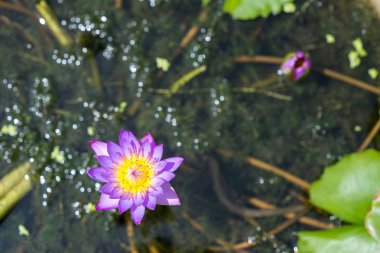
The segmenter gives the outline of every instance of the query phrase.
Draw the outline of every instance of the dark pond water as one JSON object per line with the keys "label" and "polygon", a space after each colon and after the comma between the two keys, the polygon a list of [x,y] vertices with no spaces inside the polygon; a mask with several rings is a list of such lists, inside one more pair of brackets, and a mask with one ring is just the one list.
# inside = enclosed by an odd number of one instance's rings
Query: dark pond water
{"label": "dark pond water", "polygon": [[[249,198],[256,197],[279,206],[300,204],[293,192],[305,194],[301,189],[272,174],[246,164],[243,157],[249,155],[280,167],[310,182],[319,177],[324,167],[333,163],[345,154],[355,151],[368,133],[378,115],[379,105],[377,96],[313,72],[300,82],[291,83],[276,75],[279,66],[264,64],[235,64],[232,59],[241,55],[266,55],[283,57],[289,51],[306,50],[316,66],[330,68],[373,84],[380,82],[370,78],[367,72],[370,67],[380,69],[379,21],[369,8],[360,1],[296,1],[297,11],[292,14],[283,14],[253,21],[238,22],[221,13],[222,1],[213,1],[197,35],[178,55],[168,72],[162,75],[156,66],[156,57],[170,59],[178,50],[181,40],[202,11],[200,1],[149,0],[125,1],[122,9],[116,9],[113,1],[93,0],[53,0],[49,2],[63,27],[76,40],[70,50],[60,46],[47,28],[41,25],[38,18],[0,7],[0,126],[16,126],[16,134],[0,133],[0,177],[26,160],[33,163],[33,189],[0,224],[0,252],[128,252],[133,240],[139,252],[209,252],[216,246],[248,242],[248,238],[255,240],[256,246],[235,252],[293,252],[297,244],[296,231],[314,228],[297,223],[269,239],[265,234],[283,222],[282,216],[247,220],[227,209],[215,194],[209,159],[217,160],[224,192],[235,205],[254,208],[247,203]],[[133,239],[127,233],[127,218],[114,212],[91,212],[90,205],[97,203],[99,185],[90,180],[85,171],[98,163],[87,142],[93,139],[116,140],[121,127],[130,130],[140,137],[151,131],[158,143],[165,143],[164,157],[183,156],[186,164],[177,171],[173,184],[183,204],[178,207],[160,207],[146,214],[141,226],[135,226]],[[207,70],[183,86],[178,93],[171,96],[161,94],[159,89],[167,89],[184,74],[205,64]],[[361,38],[368,54],[357,68],[351,70],[347,56],[356,37]],[[321,221],[340,224],[334,217],[312,211],[306,214]],[[6,1],[35,12],[34,1]],[[242,92],[240,87],[252,87],[265,83],[264,87],[253,93]],[[220,148],[236,152],[236,156],[227,158],[216,152]],[[21,223],[29,230],[30,236],[20,236],[17,228]],[[326,43],[325,34],[332,34],[336,41],[333,45]],[[58,158],[51,155],[54,150],[62,155]]]}

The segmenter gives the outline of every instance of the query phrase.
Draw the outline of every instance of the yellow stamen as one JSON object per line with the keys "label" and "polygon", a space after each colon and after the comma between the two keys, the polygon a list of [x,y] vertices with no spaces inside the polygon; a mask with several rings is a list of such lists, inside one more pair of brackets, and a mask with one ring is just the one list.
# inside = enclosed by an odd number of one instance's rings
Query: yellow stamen
{"label": "yellow stamen", "polygon": [[140,157],[136,155],[132,155],[128,158],[125,158],[119,167],[116,168],[117,172],[116,173],[116,181],[125,192],[129,192],[130,194],[134,195],[138,193],[145,193],[151,185],[154,174],[151,161],[147,160],[146,158]]}

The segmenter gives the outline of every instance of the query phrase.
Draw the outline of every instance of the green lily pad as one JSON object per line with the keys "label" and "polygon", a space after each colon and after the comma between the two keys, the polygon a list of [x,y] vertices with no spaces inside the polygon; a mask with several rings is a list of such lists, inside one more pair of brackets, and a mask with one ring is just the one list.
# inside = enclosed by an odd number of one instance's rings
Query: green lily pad
{"label": "green lily pad", "polygon": [[320,179],[313,183],[310,189],[310,201],[315,205],[329,212],[350,223],[363,225],[366,216],[371,207],[372,201],[380,189],[380,153],[374,150],[369,150],[345,156],[341,161],[327,168]]}
{"label": "green lily pad", "polygon": [[365,225],[370,235],[377,240],[380,241],[380,191],[373,201],[371,210],[367,215],[365,222]]}
{"label": "green lily pad", "polygon": [[266,17],[272,13],[280,13],[283,9],[283,5],[287,3],[292,3],[294,0],[264,0],[266,1],[260,0],[225,0],[223,9],[225,13],[229,13],[236,19],[245,20],[254,19],[258,17]]}
{"label": "green lily pad", "polygon": [[307,231],[298,233],[299,238],[298,245],[298,252],[301,253],[376,253],[380,252],[380,243],[371,237],[363,226],[346,226],[332,230],[318,231]]}

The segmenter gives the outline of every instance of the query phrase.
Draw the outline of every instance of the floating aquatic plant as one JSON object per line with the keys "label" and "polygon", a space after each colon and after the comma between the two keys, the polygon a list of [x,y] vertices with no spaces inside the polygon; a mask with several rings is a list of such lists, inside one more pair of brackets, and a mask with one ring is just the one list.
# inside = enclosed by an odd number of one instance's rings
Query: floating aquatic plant
{"label": "floating aquatic plant", "polygon": [[146,134],[139,142],[131,131],[121,130],[119,137],[119,145],[111,141],[107,142],[95,141],[91,141],[90,145],[96,154],[100,167],[92,168],[86,172],[93,180],[100,182],[105,183],[100,189],[101,194],[100,199],[96,207],[97,211],[109,210],[117,208],[120,214],[130,209],[132,220],[139,225],[145,213],[145,207],[151,210],[155,209],[156,204],[165,205],[180,205],[179,199],[175,191],[169,182],[175,177],[173,172],[183,163],[183,158],[179,157],[174,157],[161,160],[163,152],[163,144],[157,145],[150,133]]}
{"label": "floating aquatic plant", "polygon": [[363,43],[360,37],[357,37],[352,43],[354,50],[352,50],[349,52],[348,57],[350,64],[350,68],[355,68],[359,66],[361,62],[361,59],[367,56],[368,54],[364,47]]}
{"label": "floating aquatic plant", "polygon": [[307,55],[303,52],[299,51],[290,53],[286,56],[281,68],[282,72],[291,80],[296,81],[307,75],[309,73],[311,66],[311,61]]}
{"label": "floating aquatic plant", "polygon": [[[223,8],[223,11],[232,15],[233,18],[240,20],[250,20],[255,19],[259,17],[267,17],[271,14],[279,14],[282,10],[290,12],[296,8],[294,5],[285,5],[293,2],[293,0],[268,0],[264,1],[260,0],[225,0]],[[203,4],[206,4],[211,1],[203,1],[202,0]]]}
{"label": "floating aquatic plant", "polygon": [[298,233],[299,237],[298,248],[299,246],[299,253],[316,253],[323,252],[346,253],[366,252],[367,253],[376,253],[380,252],[380,213],[379,208],[380,174],[380,152],[373,150],[367,150],[362,152],[346,156],[339,162],[325,169],[324,173],[320,179],[313,183],[310,189],[310,200],[314,205],[335,215],[344,221],[351,224],[330,230],[320,231],[303,231]]}

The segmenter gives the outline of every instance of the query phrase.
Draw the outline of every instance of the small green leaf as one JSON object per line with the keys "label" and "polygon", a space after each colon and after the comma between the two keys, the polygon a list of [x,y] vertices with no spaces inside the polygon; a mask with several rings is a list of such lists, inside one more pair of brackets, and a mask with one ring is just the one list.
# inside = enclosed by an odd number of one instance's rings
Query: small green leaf
{"label": "small green leaf", "polygon": [[264,0],[266,1],[260,0],[225,0],[223,8],[223,11],[232,15],[236,19],[243,20],[247,20],[254,19],[258,17],[266,17],[272,13],[277,14],[275,13],[280,13],[283,8],[285,4],[294,2],[291,0]]}
{"label": "small green leaf", "polygon": [[14,125],[11,124],[7,125],[3,125],[1,129],[1,133],[5,135],[8,135],[13,137],[17,135],[17,127]]}
{"label": "small green leaf", "polygon": [[356,51],[359,55],[360,57],[364,57],[367,56],[367,53],[365,49],[364,48],[363,43],[361,39],[361,37],[360,39],[359,37],[355,39],[352,43]]}
{"label": "small green leaf", "polygon": [[334,36],[330,34],[326,34],[325,37],[326,41],[328,44],[332,44],[336,42],[334,41],[336,41]]}
{"label": "small green leaf", "polygon": [[87,130],[87,132],[89,136],[93,136],[94,134],[94,128],[92,127],[88,127]]}
{"label": "small green leaf", "polygon": [[29,236],[29,232],[25,226],[21,224],[19,225],[18,226],[19,234],[20,236],[24,235],[25,236]]}
{"label": "small green leaf", "polygon": [[368,72],[369,76],[373,79],[376,79],[378,76],[379,72],[376,70],[378,69],[372,68],[368,70]]}
{"label": "small green leaf", "polygon": [[380,191],[372,203],[372,207],[370,212],[366,215],[365,225],[370,235],[377,240],[380,241]]}
{"label": "small green leaf", "polygon": [[85,206],[86,210],[90,213],[92,213],[96,211],[96,206],[92,203],[91,202],[89,203]]}
{"label": "small green leaf", "polygon": [[362,225],[367,214],[371,207],[372,201],[374,197],[380,190],[380,152],[373,150],[368,150],[345,156],[342,160],[335,164],[326,168],[321,178],[313,183],[310,189],[310,201],[315,205],[331,213],[348,222]]}
{"label": "small green leaf", "polygon": [[162,69],[165,73],[170,67],[170,63],[167,59],[158,57],[156,59],[156,64],[157,68]]}
{"label": "small green leaf", "polygon": [[359,54],[355,51],[350,51],[348,55],[348,57],[350,64],[350,68],[352,69],[358,67],[360,65],[361,61]]}
{"label": "small green leaf", "polygon": [[357,132],[357,133],[362,131],[362,127],[359,125],[355,125],[354,127],[354,131]]}
{"label": "small green leaf", "polygon": [[120,113],[123,113],[125,110],[127,106],[127,102],[126,101],[122,101],[124,102],[121,102],[119,107],[118,110]]}
{"label": "small green leaf", "polygon": [[60,150],[58,146],[55,146],[52,153],[51,154],[51,159],[59,163],[63,164],[65,160],[64,153],[61,151]]}
{"label": "small green leaf", "polygon": [[369,235],[364,227],[360,226],[345,226],[340,228],[330,230],[320,231],[306,231],[298,233],[299,237],[298,246],[298,253],[376,253],[380,252],[380,243],[375,240]]}

